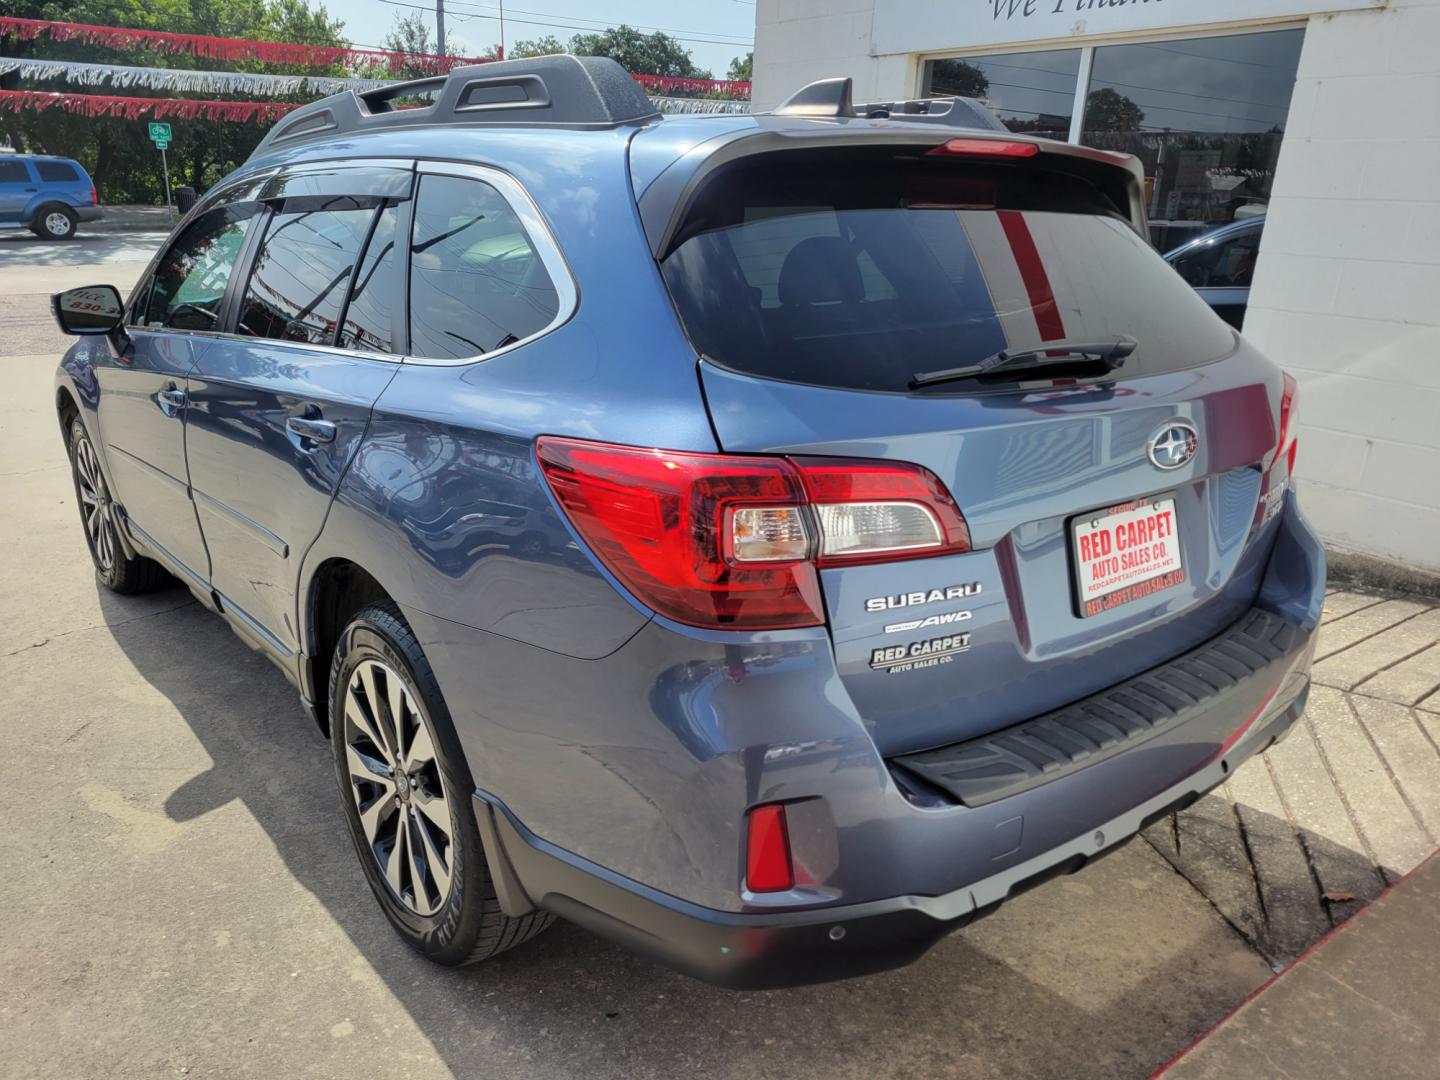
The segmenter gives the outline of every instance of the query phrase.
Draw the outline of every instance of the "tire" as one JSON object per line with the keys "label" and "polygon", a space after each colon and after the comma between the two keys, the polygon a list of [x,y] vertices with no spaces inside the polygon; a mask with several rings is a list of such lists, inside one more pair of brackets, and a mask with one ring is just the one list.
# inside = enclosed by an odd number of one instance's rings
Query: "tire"
{"label": "tire", "polygon": [[142,556],[127,557],[119,536],[115,505],[97,455],[81,420],[76,416],[69,425],[69,453],[76,496],[86,541],[99,581],[111,591],[122,594],[133,594],[151,591],[173,584],[174,580],[161,565]]}
{"label": "tire", "polygon": [[[391,604],[370,605],[355,615],[340,637],[332,663],[329,691],[332,746],[343,808],[366,880],[392,926],[411,947],[437,964],[457,966],[486,960],[535,936],[554,922],[551,914],[539,910],[520,918],[507,917],[500,909],[484,853],[470,795],[475,789],[448,711],[431,668],[410,628]],[[407,718],[400,726],[391,722],[397,710]],[[437,820],[448,816],[449,837]],[[393,768],[396,760],[407,762],[404,769]]]}
{"label": "tire", "polygon": [[78,220],[72,210],[62,205],[52,204],[40,208],[36,213],[31,229],[35,234],[43,239],[55,241],[72,239],[76,235]]}

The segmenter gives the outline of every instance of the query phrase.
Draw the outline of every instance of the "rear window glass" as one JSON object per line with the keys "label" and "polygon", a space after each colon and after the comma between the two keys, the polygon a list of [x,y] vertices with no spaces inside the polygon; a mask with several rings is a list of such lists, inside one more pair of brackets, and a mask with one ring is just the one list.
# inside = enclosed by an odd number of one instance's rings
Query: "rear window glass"
{"label": "rear window glass", "polygon": [[53,182],[74,182],[79,180],[79,176],[76,170],[72,165],[62,162],[49,162],[43,161],[35,163],[39,177],[42,181]]}
{"label": "rear window glass", "polygon": [[[1010,167],[912,154],[838,161],[791,153],[748,160],[712,177],[691,208],[677,245],[663,262],[664,275],[691,341],[705,357],[738,371],[815,385],[906,393],[916,374],[977,364],[998,353],[1061,340],[1072,342],[1132,337],[1139,344],[1112,378],[1127,378],[1206,363],[1233,351],[1231,332],[1094,188],[1082,179],[1032,166]],[[1008,377],[1002,383],[1100,373],[1081,364]],[[941,393],[990,388],[996,382],[967,379],[922,390]]]}

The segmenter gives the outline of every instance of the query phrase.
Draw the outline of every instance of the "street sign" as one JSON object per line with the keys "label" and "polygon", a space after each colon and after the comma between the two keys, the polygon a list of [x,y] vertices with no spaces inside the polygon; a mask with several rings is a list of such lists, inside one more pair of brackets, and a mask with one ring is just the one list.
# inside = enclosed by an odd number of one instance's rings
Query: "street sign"
{"label": "street sign", "polygon": [[149,130],[149,137],[158,144],[158,143],[171,141],[172,136],[171,127],[168,123],[152,122],[148,124]]}
{"label": "street sign", "polygon": [[155,144],[159,150],[163,151],[167,149],[169,144],[168,140],[158,139],[155,140]]}

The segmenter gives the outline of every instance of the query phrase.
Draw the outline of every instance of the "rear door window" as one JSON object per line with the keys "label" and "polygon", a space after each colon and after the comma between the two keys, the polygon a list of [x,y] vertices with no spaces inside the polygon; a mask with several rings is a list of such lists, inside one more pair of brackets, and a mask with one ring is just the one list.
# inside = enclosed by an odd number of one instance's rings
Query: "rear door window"
{"label": "rear door window", "polygon": [[351,289],[356,266],[380,206],[374,198],[345,196],[308,196],[285,200],[270,219],[242,301],[236,331],[241,335],[328,346],[334,343],[342,310]]}
{"label": "rear door window", "polygon": [[[696,349],[712,361],[743,372],[824,386],[908,393],[914,374],[977,364],[1002,350],[1026,349],[1048,342],[1134,338],[1139,344],[1113,379],[1204,364],[1233,350],[1232,334],[1099,193],[1078,177],[1035,166],[999,166],[914,153],[822,158],[806,152],[748,158],[711,178],[692,206],[662,269],[682,321]],[[969,379],[923,392],[981,390],[994,384]]]}
{"label": "rear door window", "polygon": [[35,163],[38,175],[43,182],[77,182],[80,178],[75,168],[70,164],[63,162],[40,161]]}
{"label": "rear door window", "polygon": [[495,187],[475,179],[432,174],[421,177],[410,250],[410,354],[422,358],[455,359],[478,357],[539,333],[554,321],[560,308],[557,290],[518,216]]}
{"label": "rear door window", "polygon": [[17,184],[28,183],[30,179],[25,163],[18,161],[0,161],[0,184]]}

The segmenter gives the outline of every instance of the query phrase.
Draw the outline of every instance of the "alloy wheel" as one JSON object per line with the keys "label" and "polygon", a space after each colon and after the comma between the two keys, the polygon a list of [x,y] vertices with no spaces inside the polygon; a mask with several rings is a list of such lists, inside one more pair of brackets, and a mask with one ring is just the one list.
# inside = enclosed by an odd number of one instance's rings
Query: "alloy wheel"
{"label": "alloy wheel", "polygon": [[60,237],[67,235],[71,227],[69,218],[65,214],[58,212],[52,212],[45,216],[44,223],[45,227],[51,236]]}
{"label": "alloy wheel", "polygon": [[103,572],[108,572],[114,567],[118,544],[114,507],[92,446],[87,438],[82,437],[75,443],[75,465],[83,522],[96,560]]}
{"label": "alloy wheel", "polygon": [[432,730],[399,672],[381,661],[365,658],[355,668],[346,687],[342,734],[351,789],[367,845],[392,893],[412,913],[431,917],[444,906],[451,889],[455,848],[448,793],[438,764]]}

